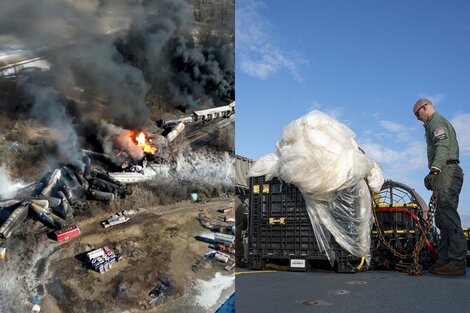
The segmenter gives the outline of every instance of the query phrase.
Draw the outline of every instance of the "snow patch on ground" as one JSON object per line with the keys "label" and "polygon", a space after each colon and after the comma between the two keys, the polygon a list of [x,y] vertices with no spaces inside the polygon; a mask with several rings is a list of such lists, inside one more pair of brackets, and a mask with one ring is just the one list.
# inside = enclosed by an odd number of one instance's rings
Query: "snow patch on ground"
{"label": "snow patch on ground", "polygon": [[208,309],[216,305],[218,301],[221,296],[223,291],[233,286],[235,282],[235,278],[233,274],[229,276],[225,276],[218,272],[217,271],[214,278],[208,281],[200,280],[198,279],[196,283],[196,289],[200,290],[200,294],[196,296],[196,303],[203,308]]}

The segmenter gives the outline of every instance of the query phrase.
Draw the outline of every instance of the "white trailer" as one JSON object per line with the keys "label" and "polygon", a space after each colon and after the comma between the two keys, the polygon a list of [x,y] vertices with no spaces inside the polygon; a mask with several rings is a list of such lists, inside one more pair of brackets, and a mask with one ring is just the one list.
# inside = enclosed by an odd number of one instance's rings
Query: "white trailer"
{"label": "white trailer", "polygon": [[105,228],[106,228],[120,224],[127,222],[129,219],[126,215],[125,217],[124,211],[122,211],[115,214],[108,219],[102,222],[102,226]]}

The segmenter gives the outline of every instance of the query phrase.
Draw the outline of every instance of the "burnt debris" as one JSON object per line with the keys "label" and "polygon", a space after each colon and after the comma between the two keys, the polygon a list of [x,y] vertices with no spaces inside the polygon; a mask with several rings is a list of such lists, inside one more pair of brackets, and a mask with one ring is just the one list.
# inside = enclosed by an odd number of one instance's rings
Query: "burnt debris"
{"label": "burnt debris", "polygon": [[128,192],[126,185],[114,179],[105,173],[91,169],[89,160],[84,160],[85,167],[83,168],[69,164],[61,166],[49,172],[37,183],[32,195],[23,199],[14,199],[0,202],[2,208],[0,218],[0,238],[8,238],[21,223],[29,216],[40,221],[47,227],[53,229],[62,229],[73,216],[74,208],[78,207],[83,201],[92,200],[108,202],[118,198],[123,198],[127,196]]}

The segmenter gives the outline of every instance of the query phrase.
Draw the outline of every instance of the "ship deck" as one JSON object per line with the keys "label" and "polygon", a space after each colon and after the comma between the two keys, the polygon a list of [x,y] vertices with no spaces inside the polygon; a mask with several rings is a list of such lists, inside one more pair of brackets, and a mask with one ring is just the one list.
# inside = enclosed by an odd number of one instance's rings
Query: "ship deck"
{"label": "ship deck", "polygon": [[470,308],[470,271],[467,267],[467,276],[440,276],[425,272],[420,276],[409,276],[405,273],[394,271],[368,271],[351,274],[342,274],[328,271],[318,272],[260,271],[251,271],[238,267],[236,277],[236,312],[253,313],[292,313],[315,312],[337,312],[360,313],[368,312],[385,313],[406,312],[410,313],[449,312],[468,312]]}

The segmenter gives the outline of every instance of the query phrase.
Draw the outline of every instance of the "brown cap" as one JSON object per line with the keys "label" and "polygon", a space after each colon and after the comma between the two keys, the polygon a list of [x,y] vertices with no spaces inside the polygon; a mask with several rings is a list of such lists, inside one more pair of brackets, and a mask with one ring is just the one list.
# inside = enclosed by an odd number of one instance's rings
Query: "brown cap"
{"label": "brown cap", "polygon": [[413,113],[415,113],[416,115],[417,110],[424,105],[428,104],[432,105],[432,102],[428,99],[424,98],[422,98],[418,100],[415,104],[413,108]]}

